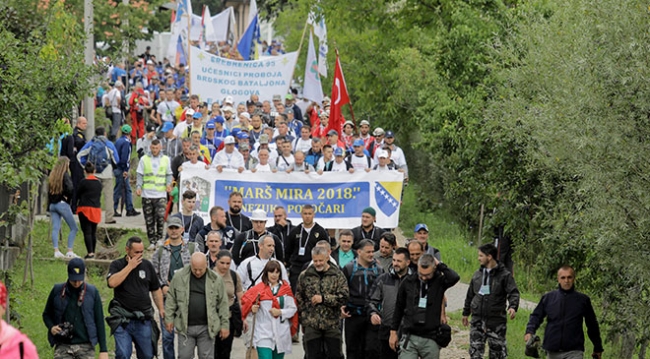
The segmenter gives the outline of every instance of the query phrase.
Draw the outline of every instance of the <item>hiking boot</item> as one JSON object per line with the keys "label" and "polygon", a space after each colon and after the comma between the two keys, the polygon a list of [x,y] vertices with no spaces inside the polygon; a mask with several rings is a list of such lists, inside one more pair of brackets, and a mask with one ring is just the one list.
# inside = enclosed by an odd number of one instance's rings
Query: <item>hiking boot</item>
{"label": "hiking boot", "polygon": [[132,211],[127,211],[126,216],[129,217],[137,216],[141,214],[142,213],[135,210],[130,210]]}
{"label": "hiking boot", "polygon": [[[116,211],[114,213],[114,217],[122,217],[121,213]],[[128,211],[127,214],[128,216]]]}

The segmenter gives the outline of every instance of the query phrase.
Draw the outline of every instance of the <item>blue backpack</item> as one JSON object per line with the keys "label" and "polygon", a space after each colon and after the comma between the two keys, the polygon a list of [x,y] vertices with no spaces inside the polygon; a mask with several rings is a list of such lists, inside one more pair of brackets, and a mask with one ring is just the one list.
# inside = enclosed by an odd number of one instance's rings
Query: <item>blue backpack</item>
{"label": "blue backpack", "polygon": [[96,137],[93,140],[87,160],[94,165],[97,173],[103,172],[105,168],[109,165],[109,159],[106,147],[105,139],[101,139]]}

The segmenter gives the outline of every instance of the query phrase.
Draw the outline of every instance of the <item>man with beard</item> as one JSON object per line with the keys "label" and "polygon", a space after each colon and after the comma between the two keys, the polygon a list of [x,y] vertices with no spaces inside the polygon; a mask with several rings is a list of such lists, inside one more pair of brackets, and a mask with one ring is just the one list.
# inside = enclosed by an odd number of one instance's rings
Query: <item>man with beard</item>
{"label": "man with beard", "polygon": [[352,359],[363,358],[376,358],[379,353],[378,335],[379,325],[368,321],[368,314],[366,303],[370,297],[370,291],[374,282],[384,271],[373,258],[374,244],[370,239],[364,239],[359,243],[357,251],[358,257],[341,269],[348,282],[350,296],[346,305],[341,308],[341,313],[345,321],[346,358]]}
{"label": "man with beard", "polygon": [[233,227],[226,225],[226,217],[225,210],[219,206],[215,206],[211,208],[209,213],[211,221],[199,231],[195,238],[195,241],[198,247],[201,252],[206,252],[206,242],[207,234],[213,231],[219,232],[221,240],[222,240],[221,249],[230,249],[232,246],[236,237],[239,233]]}
{"label": "man with beard", "polygon": [[261,116],[259,112],[254,112],[251,116],[251,124],[252,128],[249,132],[250,140],[252,146],[255,147],[259,141],[260,137],[263,133],[262,122]]}
{"label": "man with beard", "polygon": [[227,217],[226,224],[241,233],[252,229],[252,223],[250,219],[245,215],[240,213],[243,205],[243,196],[240,192],[234,191],[229,195],[228,203],[229,207],[226,217]]}
{"label": "man with beard", "polygon": [[379,250],[379,244],[382,234],[386,231],[381,228],[375,226],[375,221],[376,213],[375,209],[371,207],[367,207],[362,211],[361,220],[361,225],[352,229],[354,237],[354,243],[353,248],[358,250],[358,245],[362,239],[369,239],[373,241],[375,247],[375,251]]}
{"label": "man with beard", "polygon": [[341,358],[341,333],[339,326],[340,307],[347,302],[349,294],[347,282],[342,272],[329,263],[329,256],[326,248],[320,247],[314,247],[310,252],[310,256],[313,260],[313,264],[300,274],[295,292],[300,314],[300,322],[304,329],[303,339],[306,345],[306,355],[310,358]]}
{"label": "man with beard", "polygon": [[373,257],[386,272],[391,268],[392,263],[392,259],[396,246],[396,238],[394,234],[390,232],[386,232],[382,234],[380,241],[379,250],[374,253]]}
{"label": "man with beard", "polygon": [[280,262],[284,261],[284,245],[279,238],[267,231],[265,227],[267,219],[266,212],[261,209],[257,209],[252,212],[251,222],[252,220],[252,229],[241,233],[237,237],[232,247],[233,259],[238,266],[241,264],[244,259],[258,255],[259,251],[259,240],[266,235],[271,234],[275,242],[276,253],[276,257]]}
{"label": "man with beard", "polygon": [[366,149],[371,152],[371,149],[370,144],[375,141],[375,138],[369,134],[370,125],[368,120],[362,120],[359,127],[360,131],[359,137],[362,141],[363,139],[365,149]]}
{"label": "man with beard", "polygon": [[373,285],[368,303],[368,312],[372,325],[379,325],[379,359],[398,359],[398,354],[390,348],[389,343],[390,330],[399,286],[405,277],[413,273],[409,267],[410,263],[409,251],[405,248],[398,248],[392,256],[392,265],[388,271],[377,278]]}
{"label": "man with beard", "polygon": [[305,264],[312,260],[311,253],[317,242],[324,239],[330,240],[327,230],[314,221],[314,207],[309,204],[302,206],[301,213],[302,223],[294,228],[290,233],[285,248],[285,256],[290,267],[290,273],[289,277],[294,293],[296,293],[296,288],[298,277]]}
{"label": "man with beard", "polygon": [[273,211],[274,215],[274,225],[267,228],[268,231],[278,237],[285,246],[289,237],[290,232],[294,227],[291,222],[287,217],[285,208],[281,206],[277,206]]}

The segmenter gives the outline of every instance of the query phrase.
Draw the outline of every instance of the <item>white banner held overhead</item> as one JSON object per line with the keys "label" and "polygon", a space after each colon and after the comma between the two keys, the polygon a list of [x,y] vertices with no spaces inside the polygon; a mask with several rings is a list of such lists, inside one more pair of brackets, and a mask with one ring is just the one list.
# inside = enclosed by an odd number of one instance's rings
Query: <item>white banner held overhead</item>
{"label": "white banner held overhead", "polygon": [[315,209],[315,221],[327,228],[352,228],[360,225],[360,218],[364,208],[371,207],[376,210],[376,225],[383,228],[393,228],[398,226],[399,220],[400,199],[402,190],[403,173],[396,171],[359,171],[351,174],[347,172],[326,172],[320,175],[315,172],[307,174],[301,172],[255,173],[248,171],[241,173],[225,170],[221,174],[213,169],[189,169],[181,171],[180,194],[187,190],[192,190],[197,193],[195,212],[209,222],[209,210],[214,206],[228,207],[228,199],[231,192],[237,191],[243,194],[242,213],[249,216],[254,209],[260,208],[265,210],[269,219],[267,226],[272,225],[273,209],[283,205],[289,218],[295,225],[302,221],[300,214],[302,206],[310,203]]}
{"label": "white banner held overhead", "polygon": [[235,103],[244,102],[253,94],[258,95],[261,101],[272,99],[273,95],[280,94],[286,94],[290,86],[291,79],[297,58],[297,51],[287,54],[254,61],[237,61],[219,57],[193,47],[191,53],[191,67],[190,71],[193,94],[198,94],[201,100],[210,103],[221,100],[227,96],[232,96]]}

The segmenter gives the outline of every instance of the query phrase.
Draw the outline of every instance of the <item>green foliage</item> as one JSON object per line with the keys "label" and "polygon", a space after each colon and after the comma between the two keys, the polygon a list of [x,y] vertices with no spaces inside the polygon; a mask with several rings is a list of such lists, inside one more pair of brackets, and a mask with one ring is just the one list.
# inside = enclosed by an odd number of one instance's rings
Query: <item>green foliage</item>
{"label": "green foliage", "polygon": [[[88,88],[85,78],[90,73],[78,59],[83,57],[83,32],[79,25],[63,9],[58,3],[46,9],[37,8],[35,0],[27,2],[12,0],[0,5],[0,18],[5,19],[0,25],[0,115],[3,119],[0,123],[0,140],[3,150],[0,154],[0,184],[12,188],[28,180],[34,180],[39,177],[43,170],[49,167],[52,156],[47,155],[46,145],[51,142],[56,146],[59,136],[66,129],[56,120],[66,117],[71,118],[72,109]],[[27,18],[41,18],[47,21],[32,23],[32,28],[17,26]]]}
{"label": "green foliage", "polygon": [[[110,55],[117,58],[125,56],[122,52],[124,41],[132,50],[137,40],[150,40],[154,31],[169,31],[170,11],[163,11],[161,6],[169,1],[163,0],[130,0],[125,3],[121,0],[106,0],[104,1],[93,1],[93,12],[94,24],[93,33],[95,42],[102,42],[109,48],[105,50],[98,50],[102,54]],[[84,8],[84,0],[65,0],[65,10],[74,15],[79,23],[83,24]]]}

